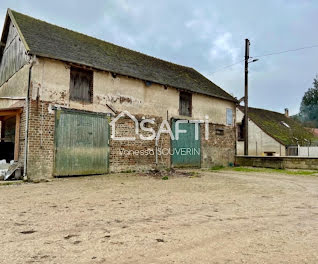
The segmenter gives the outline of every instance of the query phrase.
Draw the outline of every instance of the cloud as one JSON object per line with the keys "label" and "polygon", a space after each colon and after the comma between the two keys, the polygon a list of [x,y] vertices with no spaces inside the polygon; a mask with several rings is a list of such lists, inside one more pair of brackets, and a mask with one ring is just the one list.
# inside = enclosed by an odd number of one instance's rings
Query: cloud
{"label": "cloud", "polygon": [[120,9],[127,15],[138,18],[139,17],[143,15],[144,7],[146,6],[139,6],[134,3],[134,2],[126,0],[117,0],[116,2],[116,6]]}
{"label": "cloud", "polygon": [[214,40],[213,45],[210,50],[209,53],[211,60],[215,59],[217,57],[223,57],[229,55],[230,55],[233,63],[237,61],[238,55],[238,49],[233,46],[231,42],[232,42],[232,34],[228,32],[225,32],[220,35]]}
{"label": "cloud", "polygon": [[186,21],[185,23],[185,27],[190,30],[193,34],[197,35],[202,41],[209,39],[213,36],[214,26],[215,25],[217,24],[215,20],[216,20],[216,17],[211,14],[210,14],[208,18],[206,14],[203,10],[197,9],[193,12],[191,19]]}

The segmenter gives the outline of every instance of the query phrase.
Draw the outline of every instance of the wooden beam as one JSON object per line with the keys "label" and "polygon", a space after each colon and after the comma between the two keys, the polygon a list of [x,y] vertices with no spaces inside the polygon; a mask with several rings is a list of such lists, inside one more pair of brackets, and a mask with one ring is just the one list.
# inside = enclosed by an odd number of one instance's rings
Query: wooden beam
{"label": "wooden beam", "polygon": [[17,114],[17,113],[21,113],[22,110],[18,109],[20,110],[8,110],[0,111],[0,116],[4,116],[13,115],[13,116]]}
{"label": "wooden beam", "polygon": [[13,115],[2,116],[1,119],[3,121],[5,121],[16,116],[17,112],[15,115],[11,114]]}
{"label": "wooden beam", "polygon": [[15,135],[15,139],[14,156],[14,160],[17,161],[18,161],[19,157],[19,149],[20,141],[19,143],[20,135],[20,124],[21,114],[19,113],[17,113],[16,118],[16,122]]}

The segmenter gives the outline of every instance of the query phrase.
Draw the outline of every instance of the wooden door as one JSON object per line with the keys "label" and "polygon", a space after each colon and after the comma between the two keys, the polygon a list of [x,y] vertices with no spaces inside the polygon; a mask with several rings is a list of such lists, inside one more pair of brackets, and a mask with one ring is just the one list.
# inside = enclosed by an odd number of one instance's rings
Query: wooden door
{"label": "wooden door", "polygon": [[106,115],[78,111],[64,110],[56,110],[55,129],[55,154],[54,175],[57,176],[82,175],[103,174],[109,172],[109,121]]}

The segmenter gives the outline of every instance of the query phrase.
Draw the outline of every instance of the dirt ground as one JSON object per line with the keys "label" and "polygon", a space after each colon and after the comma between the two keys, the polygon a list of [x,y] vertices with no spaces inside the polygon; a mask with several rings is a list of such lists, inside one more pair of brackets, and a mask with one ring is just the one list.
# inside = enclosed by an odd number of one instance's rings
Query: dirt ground
{"label": "dirt ground", "polygon": [[162,263],[318,263],[318,177],[310,176],[222,171],[217,172],[199,171],[199,175],[192,177],[177,177],[166,180],[150,177],[127,174],[58,179],[47,183],[0,186],[0,227],[0,263]]}

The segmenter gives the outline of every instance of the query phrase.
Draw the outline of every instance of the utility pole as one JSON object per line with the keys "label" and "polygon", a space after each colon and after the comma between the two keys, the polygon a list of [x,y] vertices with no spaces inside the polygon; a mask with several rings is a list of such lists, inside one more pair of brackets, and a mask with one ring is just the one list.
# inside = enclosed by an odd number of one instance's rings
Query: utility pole
{"label": "utility pole", "polygon": [[244,100],[245,108],[244,115],[245,113],[245,118],[244,129],[245,127],[244,134],[245,143],[244,146],[244,155],[248,156],[248,69],[249,51],[250,41],[247,39],[245,39],[245,95]]}

